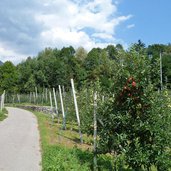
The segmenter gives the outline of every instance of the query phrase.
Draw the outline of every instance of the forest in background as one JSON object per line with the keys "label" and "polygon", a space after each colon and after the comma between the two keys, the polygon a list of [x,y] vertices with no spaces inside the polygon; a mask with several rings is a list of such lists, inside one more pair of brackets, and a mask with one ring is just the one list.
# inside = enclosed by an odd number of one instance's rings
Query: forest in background
{"label": "forest in background", "polygon": [[[166,45],[162,44],[157,44],[149,45],[147,48],[144,43],[139,40],[138,42],[131,45],[128,50],[124,50],[123,46],[121,44],[113,45],[108,45],[105,49],[99,48],[94,48],[88,52],[82,47],[75,49],[71,46],[60,49],[54,48],[46,48],[42,51],[35,57],[29,57],[24,61],[15,66],[11,61],[7,61],[0,66],[0,90],[2,93],[5,89],[8,94],[21,93],[25,93],[34,92],[36,87],[38,88],[38,92],[42,92],[44,88],[57,88],[59,84],[65,86],[66,90],[70,88],[70,79],[73,78],[76,84],[78,90],[83,87],[88,86],[92,83],[98,80],[103,90],[108,91],[112,85],[112,81],[115,76],[115,64],[119,62],[125,62],[120,60],[122,55],[126,55],[131,51],[137,52],[137,56],[141,54],[145,55],[150,58],[152,67],[158,67],[157,63],[160,59],[160,52],[162,55],[162,62],[163,84],[169,88],[171,87],[171,44]],[[151,77],[158,80],[160,83],[160,74],[158,71],[157,73],[151,72]]]}

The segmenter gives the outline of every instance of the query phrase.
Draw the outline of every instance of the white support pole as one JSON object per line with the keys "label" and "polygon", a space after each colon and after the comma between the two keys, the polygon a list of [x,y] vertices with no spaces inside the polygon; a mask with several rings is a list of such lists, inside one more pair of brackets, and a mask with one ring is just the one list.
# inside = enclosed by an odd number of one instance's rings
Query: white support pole
{"label": "white support pole", "polygon": [[53,93],[55,105],[56,115],[57,113],[57,119],[58,117],[58,108],[56,95],[55,88],[53,88]]}
{"label": "white support pole", "polygon": [[0,104],[0,110],[2,111],[4,107],[5,95],[5,89],[3,93],[0,97],[0,101],[1,99]]}
{"label": "white support pole", "polygon": [[63,87],[62,85],[62,91],[63,97],[63,101],[65,105],[65,118],[67,116],[68,112],[68,107],[66,99],[67,100],[65,89],[64,85]]}
{"label": "white support pole", "polygon": [[34,104],[36,103],[36,97],[35,92],[33,92]]}
{"label": "white support pole", "polygon": [[38,97],[38,95],[37,86],[36,88],[35,86],[35,91],[36,101]]}
{"label": "white support pole", "polygon": [[2,111],[4,107],[4,106],[3,102],[4,104],[4,98],[3,93],[1,97],[2,97],[2,102],[1,107],[2,105]]}
{"label": "white support pole", "polygon": [[13,99],[12,97],[13,105],[15,100],[15,95],[12,95]]}
{"label": "white support pole", "polygon": [[59,87],[59,92],[60,96],[61,106],[63,118],[63,129],[66,129],[66,123],[65,118],[66,120],[65,115],[64,108],[62,95],[61,88],[60,84]]}
{"label": "white support pole", "polygon": [[18,103],[20,103],[20,96],[21,95],[17,94]]}
{"label": "white support pole", "polygon": [[42,106],[44,102],[44,97],[45,97],[44,93],[44,89],[43,87],[42,98]]}
{"label": "white support pole", "polygon": [[5,102],[8,103],[7,94],[5,92]]}
{"label": "white support pole", "polygon": [[[63,99],[64,104],[66,99],[65,100],[66,97],[65,90],[64,86],[60,87],[63,88],[61,90],[63,98]],[[65,113],[67,113],[66,110]]]}
{"label": "white support pole", "polygon": [[47,97],[48,99],[47,94],[48,91],[46,87],[45,96],[46,102],[47,104]]}
{"label": "white support pole", "polygon": [[51,91],[49,91],[49,93],[50,105],[51,106],[50,108],[52,120],[53,123],[54,117],[53,113],[53,109],[52,96]]}
{"label": "white support pole", "polygon": [[163,83],[162,70],[162,55],[160,51],[160,78],[161,90],[163,89]]}
{"label": "white support pole", "polygon": [[5,91],[4,89],[3,98],[3,109],[5,105],[4,106],[5,100]]}
{"label": "white support pole", "polygon": [[49,93],[50,103],[51,109],[50,107],[51,111],[52,112],[53,112],[53,108],[52,99],[52,95],[50,90]]}
{"label": "white support pole", "polygon": [[104,103],[105,99],[104,94],[102,97],[102,103]]}
{"label": "white support pole", "polygon": [[30,91],[30,103],[32,103],[32,93]]}
{"label": "white support pole", "polygon": [[97,146],[97,92],[95,92],[94,95],[94,148],[93,146],[94,156],[93,160],[94,166],[94,171],[98,170],[97,169],[97,150],[96,152]]}
{"label": "white support pole", "polygon": [[62,86],[63,97],[65,98],[66,94],[65,93],[65,88],[66,87]]}
{"label": "white support pole", "polygon": [[165,80],[166,84],[166,90],[168,87],[167,88],[168,84],[168,77],[166,76],[165,78],[166,82]]}
{"label": "white support pole", "polygon": [[83,142],[83,140],[80,126],[80,121],[78,107],[77,103],[76,94],[74,86],[74,82],[72,78],[71,81],[72,91],[73,93],[74,101],[76,114],[78,126],[80,136],[80,140],[82,144]]}
{"label": "white support pole", "polygon": [[2,96],[1,94],[0,99],[0,109],[2,112],[2,105],[3,107],[2,100],[3,102]]}

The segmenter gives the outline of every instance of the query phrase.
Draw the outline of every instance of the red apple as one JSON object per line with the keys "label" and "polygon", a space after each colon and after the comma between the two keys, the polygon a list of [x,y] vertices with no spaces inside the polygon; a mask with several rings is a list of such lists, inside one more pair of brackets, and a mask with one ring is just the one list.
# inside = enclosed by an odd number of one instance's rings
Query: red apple
{"label": "red apple", "polygon": [[136,82],[134,80],[132,83],[132,87],[136,87]]}

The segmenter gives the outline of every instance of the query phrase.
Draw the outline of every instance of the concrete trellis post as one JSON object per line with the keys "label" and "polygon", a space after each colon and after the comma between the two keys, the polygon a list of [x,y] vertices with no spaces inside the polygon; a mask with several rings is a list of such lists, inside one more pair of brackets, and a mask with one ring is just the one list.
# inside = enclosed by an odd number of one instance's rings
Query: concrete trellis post
{"label": "concrete trellis post", "polygon": [[32,102],[32,93],[30,91],[30,97],[29,98],[31,104]]}
{"label": "concrete trellis post", "polygon": [[161,90],[163,90],[163,79],[162,74],[163,76],[162,69],[162,53],[160,51],[160,80]]}
{"label": "concrete trellis post", "polygon": [[65,98],[66,94],[65,92],[65,88],[66,87],[62,86],[63,97]]}
{"label": "concrete trellis post", "polygon": [[6,93],[5,96],[5,102],[8,103],[8,97]]}
{"label": "concrete trellis post", "polygon": [[63,118],[63,129],[66,129],[66,121],[64,109],[63,101],[61,89],[61,86],[59,84],[59,92],[60,96],[61,106]]}
{"label": "concrete trellis post", "polygon": [[58,108],[56,95],[55,88],[53,88],[53,93],[55,105],[55,109],[57,116],[58,119]]}
{"label": "concrete trellis post", "polygon": [[98,170],[97,169],[97,150],[96,152],[97,146],[97,92],[95,92],[94,95],[94,148],[93,146],[94,153],[94,157],[93,161],[94,165],[94,171]]}
{"label": "concrete trellis post", "polygon": [[65,105],[65,118],[67,116],[68,112],[68,107],[66,94],[65,87],[63,85],[62,88],[63,101]]}
{"label": "concrete trellis post", "polygon": [[20,95],[18,94],[17,93],[18,103],[20,103]]}
{"label": "concrete trellis post", "polygon": [[47,104],[47,97],[48,99],[47,94],[48,91],[46,87],[45,92],[45,99]]}
{"label": "concrete trellis post", "polygon": [[82,144],[83,142],[83,140],[80,126],[80,121],[78,107],[77,103],[76,94],[74,86],[74,82],[72,78],[71,81],[72,91],[73,93],[74,101],[76,114],[78,126],[80,136],[80,140]]}
{"label": "concrete trellis post", "polygon": [[0,99],[0,109],[2,112],[2,108],[3,104],[1,103],[3,103],[2,100],[3,102],[2,96],[1,94]]}
{"label": "concrete trellis post", "polygon": [[36,102],[36,96],[34,91],[33,93],[34,105]]}
{"label": "concrete trellis post", "polygon": [[102,103],[104,103],[105,99],[104,94],[102,97]]}
{"label": "concrete trellis post", "polygon": [[15,96],[13,94],[12,97],[12,101],[14,105],[15,100]]}
{"label": "concrete trellis post", "polygon": [[50,104],[51,107],[50,107],[52,119],[52,122],[54,118],[53,113],[53,109],[52,96],[51,91],[49,91]]}
{"label": "concrete trellis post", "polygon": [[42,106],[44,103],[44,99],[45,95],[44,94],[44,89],[43,87],[42,98]]}
{"label": "concrete trellis post", "polygon": [[4,109],[5,97],[5,91],[4,89],[3,98],[3,107]]}
{"label": "concrete trellis post", "polygon": [[0,111],[1,109],[1,112],[4,107],[5,95],[5,90],[1,96],[0,97],[0,101],[1,99],[0,104]]}
{"label": "concrete trellis post", "polygon": [[52,95],[50,90],[49,92],[50,104],[51,108],[51,112],[53,112],[53,108],[52,99]]}
{"label": "concrete trellis post", "polygon": [[1,111],[2,111],[4,107],[3,103],[4,99],[3,93],[1,96]]}
{"label": "concrete trellis post", "polygon": [[37,87],[35,87],[35,92],[36,100],[37,102],[38,94]]}

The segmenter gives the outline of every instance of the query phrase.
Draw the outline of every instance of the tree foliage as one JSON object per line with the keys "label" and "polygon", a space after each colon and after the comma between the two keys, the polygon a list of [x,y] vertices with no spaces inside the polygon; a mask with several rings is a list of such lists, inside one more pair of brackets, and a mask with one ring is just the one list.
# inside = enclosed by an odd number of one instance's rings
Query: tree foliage
{"label": "tree foliage", "polygon": [[8,61],[6,62],[2,65],[0,67],[0,90],[1,92],[5,90],[10,93],[12,93],[16,92],[18,88],[17,84],[18,82],[17,83],[18,79],[18,73],[16,67],[11,63],[13,62]]}
{"label": "tree foliage", "polygon": [[128,166],[135,170],[143,169],[149,171],[152,165],[156,166],[158,170],[166,170],[170,167],[171,161],[170,155],[171,143],[170,134],[171,130],[170,106],[170,102],[165,91],[159,93],[157,88],[160,88],[160,70],[159,61],[161,52],[162,54],[163,83],[169,88],[171,83],[171,45],[154,44],[147,47],[141,40],[134,44],[125,52],[121,44],[113,45],[109,45],[105,48],[93,48],[87,53],[82,46],[76,50],[71,46],[58,49],[46,48],[33,58],[29,57],[26,60],[15,66],[9,61],[0,66],[0,91],[6,90],[7,93],[27,93],[34,92],[36,86],[40,92],[45,88],[54,88],[58,89],[58,85],[65,86],[65,90],[70,96],[64,97],[66,104],[66,110],[67,116],[70,121],[75,121],[74,114],[73,102],[70,102],[71,97],[71,91],[70,79],[73,78],[75,82],[76,88],[79,92],[78,98],[78,106],[81,106],[80,110],[81,126],[84,132],[92,133],[93,129],[92,123],[93,117],[93,99],[94,91],[98,91],[99,98],[98,105],[100,106],[98,112],[98,134],[99,144],[98,148],[99,153],[110,153],[114,155],[115,163],[120,163],[121,166]]}
{"label": "tree foliage", "polygon": [[[76,85],[79,90],[86,84],[92,84],[95,80],[99,80],[102,87],[104,91],[108,91],[108,90],[112,83],[112,80],[115,75],[117,71],[115,66],[118,62],[123,63],[122,59],[120,59],[120,55],[128,52],[123,49],[122,44],[117,44],[116,46],[112,45],[108,45],[105,49],[99,48],[93,48],[87,53],[85,49],[82,46],[75,50],[72,46],[64,47],[60,50],[55,48],[46,48],[42,51],[34,58],[29,57],[24,61],[15,66],[11,63],[13,65],[12,69],[16,70],[17,74],[14,74],[16,82],[15,90],[19,93],[24,93],[34,91],[36,85],[40,90],[44,87],[52,87],[57,88],[59,84],[65,86],[68,91],[70,84],[70,78],[74,78]],[[147,48],[145,45],[140,39],[137,43],[133,44],[128,51],[133,51],[140,55],[145,53],[151,60],[150,64],[152,68],[150,73],[153,83],[156,83],[156,80],[158,80],[159,73],[154,71],[157,63],[158,63],[159,59],[160,52],[162,51],[163,76],[163,82],[169,89],[171,81],[171,70],[170,66],[171,52],[171,48],[170,44],[166,45],[157,44],[149,45]],[[5,82],[3,82],[5,78],[3,75],[0,79],[2,87],[6,88],[7,86]],[[159,89],[159,82],[157,87]]]}
{"label": "tree foliage", "polygon": [[99,139],[99,153],[110,153],[114,155],[116,160],[122,160],[122,166],[127,165],[134,170],[138,170],[142,169],[149,170],[153,165],[157,167],[158,170],[168,170],[171,164],[170,160],[171,136],[170,138],[171,124],[171,119],[170,115],[171,109],[169,106],[169,100],[165,92],[161,92],[155,91],[155,84],[151,80],[151,70],[152,68],[150,59],[144,55],[140,55],[132,51],[126,54],[123,54],[122,60],[122,64],[118,62],[116,66],[118,71],[113,79],[113,86],[111,89],[111,96],[99,110],[98,114],[101,121],[98,125]]}

